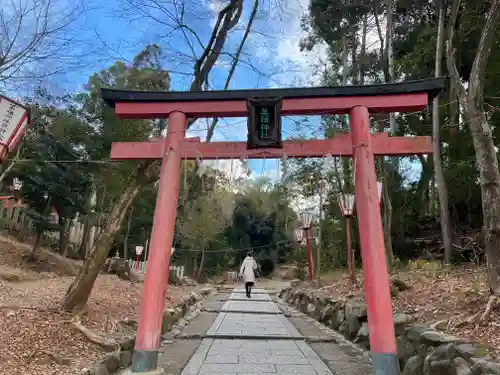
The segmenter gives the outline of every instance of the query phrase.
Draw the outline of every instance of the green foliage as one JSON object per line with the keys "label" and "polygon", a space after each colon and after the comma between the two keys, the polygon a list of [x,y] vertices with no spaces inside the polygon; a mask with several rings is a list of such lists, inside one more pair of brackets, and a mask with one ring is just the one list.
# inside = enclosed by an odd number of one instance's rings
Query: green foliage
{"label": "green foliage", "polygon": [[[366,82],[384,82],[382,64],[384,57],[381,45],[367,46],[368,52],[363,57],[360,47],[363,16],[368,15],[368,33],[378,35],[377,24],[385,25],[385,2],[358,2],[349,5],[338,1],[311,0],[309,18],[303,20],[303,28],[310,34],[303,43],[304,48],[311,49],[320,42],[325,42],[328,47],[330,68],[323,74],[323,82],[327,85],[339,85],[343,69],[343,43],[347,40],[349,81],[356,84],[358,72],[364,76]],[[474,150],[468,125],[459,115],[460,109],[450,89],[446,89],[440,99],[440,113],[443,167],[449,195],[449,206],[455,228],[480,228],[482,219],[480,190]],[[433,184],[433,162],[431,157],[416,158],[411,159],[414,166],[420,161],[422,170],[416,181],[410,178],[412,170],[404,170],[400,161],[398,169],[394,171],[393,164],[377,160],[379,177],[384,170],[392,205],[392,237],[395,256],[403,259],[421,256],[414,247],[408,245],[411,238],[424,236],[426,223],[436,219],[439,214],[438,203],[431,207],[431,201],[436,202],[436,191],[430,188]],[[422,79],[434,76],[438,16],[436,1],[424,1],[396,0],[394,11],[394,59],[396,80]],[[463,3],[455,29],[457,52],[457,65],[461,76],[466,79],[470,72],[489,3]],[[496,78],[500,72],[500,49],[498,45],[491,51],[484,88],[487,114],[496,137],[500,136],[500,113],[496,110],[500,104],[500,84]],[[326,206],[323,230],[323,257],[331,262],[343,259],[345,245],[345,231],[332,223],[339,218],[336,210]],[[397,135],[432,135],[431,116],[430,111],[417,114],[398,115]],[[302,193],[307,196],[319,189],[307,180],[317,181],[317,171],[319,167],[310,161],[295,163],[297,170],[292,180],[301,186]],[[349,163],[340,163],[339,169],[341,178],[328,181],[329,192],[333,196],[351,187],[345,185],[340,189],[342,179],[349,182]],[[339,116],[324,116],[322,123],[326,137],[334,137],[343,127],[343,118]],[[389,125],[385,118],[374,114],[377,124],[373,126],[375,131],[386,131]],[[381,37],[385,39],[385,29],[381,29]],[[353,246],[357,247],[357,239],[353,238]],[[443,56],[442,66],[446,68],[446,62]],[[336,257],[334,248],[340,249]],[[445,2],[445,7],[449,7],[451,3]],[[357,230],[353,228],[352,234],[356,234]],[[500,29],[496,37],[500,39]],[[335,204],[331,196],[330,202]]]}
{"label": "green foliage", "polygon": [[[287,224],[290,229],[296,216],[290,207],[286,192],[277,187],[265,191],[259,183],[248,185],[243,194],[236,195],[232,221],[232,225],[227,232],[228,242],[233,248],[248,249],[254,248],[253,252],[259,257],[269,257],[276,262],[281,262],[288,260],[291,249],[291,234],[286,230]],[[236,254],[236,264],[240,263],[246,255],[246,251],[241,251]]]}
{"label": "green foliage", "polygon": [[[86,91],[75,96],[74,110],[88,123],[92,124],[96,128],[94,135],[87,140],[89,157],[93,160],[109,160],[109,154],[111,150],[111,143],[119,141],[137,141],[146,140],[153,135],[157,135],[163,123],[146,120],[123,120],[115,116],[114,110],[106,105],[100,97],[100,88],[109,87],[121,89],[156,90],[167,91],[170,87],[170,77],[168,71],[162,69],[160,62],[162,51],[157,45],[147,47],[136,56],[132,64],[126,64],[120,60],[106,69],[94,74],[90,77],[86,86]],[[95,174],[95,183],[98,189],[99,211],[106,211],[121,193],[124,185],[136,166],[137,162],[122,162],[118,164],[101,164]]]}
{"label": "green foliage", "polygon": [[[34,97],[28,100],[32,103],[32,124],[24,137],[20,157],[29,161],[16,164],[9,175],[21,177],[24,183],[20,193],[24,202],[28,204],[28,211],[38,231],[63,229],[64,224],[78,213],[84,218],[91,208],[89,199],[93,189],[97,189],[97,207],[93,208],[99,213],[106,213],[115,200],[119,197],[129,177],[136,167],[137,162],[108,163],[112,142],[146,140],[157,132],[165,123],[161,121],[137,120],[123,120],[116,117],[113,110],[104,103],[100,96],[100,88],[107,87],[152,90],[168,90],[170,86],[170,75],[160,64],[162,52],[158,45],[147,46],[130,64],[119,61],[108,68],[94,74],[89,79],[84,91],[72,96],[56,97],[39,90]],[[143,243],[151,227],[156,191],[155,186],[146,186],[136,207],[138,215],[134,217],[132,236],[129,243]],[[52,206],[59,214],[59,223],[48,222]]]}
{"label": "green foliage", "polygon": [[181,242],[190,248],[202,251],[206,250],[211,243],[225,230],[229,221],[229,217],[225,212],[219,200],[212,198],[207,195],[202,195],[196,199],[187,203],[183,211],[183,215],[178,226],[177,234]]}
{"label": "green foliage", "polygon": [[303,27],[307,29],[309,25],[313,30],[310,41],[307,44],[310,48],[319,38],[327,42],[331,49],[339,46],[341,39],[345,37],[350,37],[355,31],[355,26],[361,22],[364,16],[371,8],[371,2],[367,0],[362,0],[353,2],[322,0],[312,0],[309,7],[310,13],[310,19],[303,21]]}
{"label": "green foliage", "polygon": [[84,213],[86,209],[86,197],[92,180],[85,165],[80,163],[85,157],[85,150],[82,146],[81,140],[91,133],[89,126],[82,122],[73,114],[67,111],[48,106],[32,106],[32,129],[25,137],[22,157],[29,159],[29,163],[16,164],[11,174],[19,177],[24,183],[20,192],[23,201],[30,207],[27,212],[39,232],[49,229],[59,229],[59,227],[51,224],[48,219],[53,207],[57,212],[60,219],[59,224],[68,219],[74,218],[77,212]]}
{"label": "green foliage", "polygon": [[[31,162],[16,164],[9,177],[18,176],[25,182],[20,193],[38,230],[60,230],[64,221],[89,211],[89,197],[92,190],[97,189],[97,213],[108,213],[137,167],[137,162],[108,163],[112,142],[147,140],[168,125],[165,120],[121,120],[100,98],[100,89],[104,87],[144,90],[170,90],[170,74],[161,64],[163,52],[158,45],[149,45],[129,63],[119,61],[90,76],[83,92],[71,97],[55,98],[39,92],[33,107],[33,125],[23,141],[22,158]],[[304,264],[305,251],[293,251],[292,231],[297,225],[297,216],[290,206],[292,198],[321,196],[321,256],[324,264],[334,267],[345,266],[347,258],[346,229],[338,208],[337,197],[341,192],[352,192],[353,166],[349,158],[337,158],[333,172],[325,173],[322,160],[298,160],[291,162],[291,173],[283,183],[273,186],[266,180],[240,185],[237,193],[228,185],[225,177],[214,171],[201,175],[195,162],[184,162],[176,225],[174,261],[210,276],[238,266],[246,254],[246,249],[254,249],[257,258],[283,262],[292,260]],[[363,0],[349,3],[344,1],[310,0],[310,16],[302,20],[302,27],[310,33],[301,46],[310,50],[323,41],[328,47],[328,67],[321,77],[324,85],[339,85],[342,77],[344,42],[349,50],[349,83],[357,83],[361,74],[367,82],[383,82],[383,49],[372,46],[362,55],[359,47],[363,21],[368,16],[369,34],[378,35],[377,24],[384,26],[385,3]],[[458,116],[460,109],[448,88],[440,99],[442,154],[445,175],[449,188],[449,203],[454,223],[458,227],[479,228],[481,224],[481,200],[473,146],[467,124]],[[410,177],[412,171],[382,159],[376,161],[380,178],[383,170],[392,205],[392,234],[395,256],[401,260],[420,256],[408,243],[408,238],[421,236],[425,220],[435,220],[439,210],[437,204],[431,207],[433,170],[432,157],[411,159],[414,165],[420,162],[422,170],[416,181]],[[434,61],[437,26],[436,1],[397,0],[394,15],[394,39],[395,73],[397,80],[427,78],[434,75]],[[462,7],[456,28],[458,68],[462,77],[468,77],[484,20],[484,3],[469,2]],[[130,232],[125,226],[114,244],[122,252],[125,241],[129,246],[145,243],[151,233],[158,186],[151,184],[143,187],[130,212]],[[500,85],[497,78],[500,73],[500,49],[497,44],[492,53],[484,87],[489,118],[496,137],[500,137]],[[398,115],[397,135],[432,135],[430,112]],[[321,121],[324,137],[331,138],[349,130],[345,116],[327,115]],[[357,223],[354,217],[351,228],[352,244],[360,261]],[[389,124],[380,115],[374,114],[373,131],[385,131]],[[56,209],[61,219],[57,225],[48,222],[51,206]],[[103,163],[85,163],[89,160]]]}

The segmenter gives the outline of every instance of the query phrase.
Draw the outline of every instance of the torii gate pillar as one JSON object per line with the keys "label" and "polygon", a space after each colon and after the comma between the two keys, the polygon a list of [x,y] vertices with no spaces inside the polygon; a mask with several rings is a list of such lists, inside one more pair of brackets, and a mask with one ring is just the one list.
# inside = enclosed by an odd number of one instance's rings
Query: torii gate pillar
{"label": "torii gate pillar", "polygon": [[365,298],[367,307],[370,344],[373,371],[375,375],[399,375],[399,365],[395,337],[395,330],[392,315],[392,304],[387,275],[386,253],[380,209],[373,151],[372,150],[369,122],[369,110],[361,105],[351,108],[349,114],[355,169],[355,194],[361,250]]}
{"label": "torii gate pillar", "polygon": [[169,268],[176,216],[181,174],[181,148],[184,142],[186,123],[186,115],[181,112],[171,112],[168,117],[167,134],[163,141],[162,163],[151,238],[147,272],[145,278],[137,332],[132,364],[132,373],[161,373],[157,368],[158,354],[162,325],[162,317],[169,274]]}

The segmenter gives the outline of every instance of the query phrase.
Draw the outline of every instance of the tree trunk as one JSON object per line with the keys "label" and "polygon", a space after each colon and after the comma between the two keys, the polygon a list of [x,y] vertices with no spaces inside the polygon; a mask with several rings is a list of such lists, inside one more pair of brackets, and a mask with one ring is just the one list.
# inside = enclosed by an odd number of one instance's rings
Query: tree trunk
{"label": "tree trunk", "polygon": [[316,271],[315,273],[317,277],[317,279],[319,279],[321,274],[321,261],[322,239],[322,228],[321,230],[322,225],[323,211],[323,197],[325,185],[325,181],[321,181],[320,194],[319,210],[318,227],[318,237],[316,253]]}
{"label": "tree trunk", "polygon": [[59,215],[59,226],[60,224],[59,233],[59,241],[58,245],[59,249],[59,253],[66,257],[67,255],[68,248],[69,244],[69,227],[71,223],[71,221],[63,218]]}
{"label": "tree trunk", "polygon": [[91,226],[92,226],[89,218],[87,214],[84,224],[82,237],[78,252],[82,260],[86,259],[87,255],[87,243],[89,239]]}
{"label": "tree trunk", "polygon": [[[343,86],[347,85],[349,76],[349,48],[347,36],[343,36],[342,39],[342,70],[341,85]],[[343,186],[344,187],[340,186],[344,193],[348,193],[351,190],[353,183],[352,184],[353,179],[350,173],[351,167],[350,168],[351,159],[343,157],[341,159],[343,182]],[[349,129],[349,118],[346,114],[343,119],[342,125],[345,129]],[[354,166],[354,160],[353,163]]]}
{"label": "tree trunk", "polygon": [[9,229],[11,228],[13,213],[14,212],[13,201],[11,201],[8,206],[6,210],[6,214],[4,218],[5,221],[6,219],[7,228]]}
{"label": "tree trunk", "polygon": [[37,232],[34,245],[33,246],[32,250],[28,257],[28,261],[35,261],[37,258],[37,256],[36,256],[41,244],[43,236],[44,231],[43,230],[41,231],[37,231]]}
{"label": "tree trunk", "polygon": [[435,177],[433,176],[430,182],[429,187],[429,204],[428,211],[431,216],[434,217],[436,213],[436,192],[435,185],[436,185],[435,181]]}
{"label": "tree trunk", "polygon": [[94,283],[102,268],[108,256],[110,247],[118,235],[126,213],[138,194],[140,189],[139,182],[141,175],[140,172],[136,178],[131,180],[122,194],[113,207],[104,232],[89,253],[72,284],[69,288],[62,302],[62,306],[65,311],[78,312],[82,310],[86,304],[91,293]]}
{"label": "tree trunk", "polygon": [[204,247],[201,251],[201,258],[199,264],[199,265],[197,268],[196,276],[196,280],[199,281],[201,277],[203,271],[205,258],[205,250]]}
{"label": "tree trunk", "polygon": [[467,119],[470,123],[471,132],[473,137],[473,141],[480,178],[483,214],[483,232],[490,290],[496,295],[500,297],[500,190],[500,174],[498,164],[497,156],[491,133],[485,135],[482,130],[485,125],[489,126],[481,111],[473,105],[469,107]]}
{"label": "tree trunk", "polygon": [[[390,83],[394,82],[393,44],[393,14],[394,0],[386,0],[386,28],[385,43],[381,43],[381,47],[383,58],[383,67],[385,82]],[[391,199],[388,187],[390,178],[389,174],[385,173],[386,169],[385,161],[381,163],[382,169],[384,185],[383,189],[384,205],[384,234],[386,250],[386,255],[388,270],[391,270],[393,261],[392,232],[392,215],[393,211]],[[394,113],[389,113],[388,116],[390,127],[390,135],[396,135],[397,131],[397,125]],[[397,158],[389,158],[391,164],[395,170],[398,170],[398,162]],[[385,131],[382,124],[381,132]]]}
{"label": "tree trunk", "polygon": [[358,24],[354,24],[352,28],[351,47],[351,74],[352,85],[359,85],[359,69],[360,71],[359,64],[359,57],[357,52],[358,46]]}
{"label": "tree trunk", "polygon": [[197,254],[195,254],[193,258],[192,269],[192,275],[193,279],[196,279],[197,271]]}
{"label": "tree trunk", "polygon": [[30,225],[30,220],[24,211],[23,211],[21,215],[21,221],[20,230],[18,234],[18,240],[22,242],[25,242],[28,236],[29,229]]}
{"label": "tree trunk", "polygon": [[[440,205],[440,220],[443,244],[444,246],[444,263],[449,264],[451,260],[453,240],[453,233],[448,201],[448,190],[443,171],[440,144],[440,128],[439,105],[439,98],[436,96],[433,100],[432,122],[433,126],[433,137],[432,142],[435,178]],[[444,9],[442,1],[438,1],[438,15],[439,13],[435,60],[435,77],[440,77],[441,73],[441,63],[443,55],[444,23]]]}
{"label": "tree trunk", "polygon": [[97,202],[97,190],[95,185],[92,185],[92,189],[91,194],[89,200],[89,204],[90,208],[89,213],[92,218],[92,224],[89,228],[89,232],[86,243],[86,258],[94,246],[95,241],[96,237],[96,229],[98,225],[98,221],[95,220],[95,214]]}
{"label": "tree trunk", "polygon": [[[142,161],[138,166],[117,202],[112,207],[110,218],[100,236],[89,253],[77,276],[67,292],[62,304],[64,309],[70,311],[78,311],[84,307],[89,297],[96,279],[107,258],[110,247],[120,231],[126,213],[142,186],[153,182],[158,177],[158,171],[150,171],[160,164],[153,161]],[[218,14],[208,44],[194,64],[194,77],[190,86],[191,91],[201,91],[204,84],[208,82],[208,76],[221,54],[229,32],[238,25],[243,9],[243,0],[231,0]],[[195,119],[190,119],[185,127],[188,128],[194,123]]]}
{"label": "tree trunk", "polygon": [[419,192],[420,200],[420,208],[419,215],[421,219],[426,216],[430,213],[429,208],[429,199],[430,201],[429,188],[431,179],[433,179],[433,167],[432,169],[433,162],[431,157],[429,155],[426,159],[423,155],[418,155],[422,168],[421,174],[419,180],[417,190]]}
{"label": "tree trunk", "polygon": [[[252,10],[244,33],[239,45],[236,50],[235,54],[234,54],[232,63],[225,81],[223,90],[227,90],[235,72],[240,59],[241,54],[252,29],[254,22],[256,18],[259,6],[259,0],[254,0]],[[206,142],[210,141],[214,134],[215,128],[220,118],[213,118],[212,123],[208,127],[207,131]]]}
{"label": "tree trunk", "polygon": [[366,58],[366,45],[367,33],[368,19],[368,15],[367,13],[363,19],[362,30],[362,31],[360,51],[360,62],[358,63],[359,67],[359,84],[364,86],[365,80]]}
{"label": "tree trunk", "polygon": [[148,261],[149,253],[149,240],[151,236],[151,232],[147,238],[146,237],[145,244],[145,248],[144,246],[145,251],[145,255],[144,257],[146,263]]}
{"label": "tree trunk", "polygon": [[347,85],[349,74],[349,49],[348,40],[346,36],[342,36],[342,72],[341,85],[343,86]]}
{"label": "tree trunk", "polygon": [[[127,231],[124,240],[124,254],[123,256],[126,261],[128,258],[128,239],[130,232],[131,223],[133,215],[133,207],[132,207],[128,218],[127,227]],[[144,258],[145,260],[147,259],[145,258]]]}
{"label": "tree trunk", "polygon": [[493,1],[487,14],[468,81],[468,91],[463,85],[456,64],[455,50],[453,46],[455,26],[457,22],[461,0],[454,0],[450,13],[447,47],[447,62],[450,78],[454,83],[460,103],[464,109],[465,117],[469,125],[476,157],[476,163],[479,171],[482,201],[484,245],[488,270],[488,277],[490,289],[493,294],[500,296],[500,174],[497,156],[493,139],[492,130],[484,113],[483,106],[483,91],[485,74],[489,57],[495,40],[498,24],[500,20],[500,0]]}
{"label": "tree trunk", "polygon": [[[384,241],[386,249],[386,253],[387,265],[389,271],[391,270],[394,256],[393,257],[392,236],[392,219],[393,209],[389,191],[389,184],[390,178],[387,168],[386,162],[382,156],[380,163],[380,174],[382,175],[383,189],[382,193],[383,209],[383,217],[382,219],[383,223]],[[380,125],[379,130],[381,133],[383,130],[383,125]]]}
{"label": "tree trunk", "polygon": [[392,214],[393,210],[391,202],[387,182],[388,180],[387,175],[384,179],[383,191],[384,207],[384,232],[386,251],[386,256],[388,271],[391,271],[394,260],[393,250],[392,243]]}
{"label": "tree trunk", "polygon": [[[385,79],[386,83],[390,83],[394,82],[393,43],[393,14],[394,0],[386,0],[386,31],[384,56],[385,64]],[[391,135],[396,135],[397,127],[396,119],[393,113],[389,113],[390,131]]]}

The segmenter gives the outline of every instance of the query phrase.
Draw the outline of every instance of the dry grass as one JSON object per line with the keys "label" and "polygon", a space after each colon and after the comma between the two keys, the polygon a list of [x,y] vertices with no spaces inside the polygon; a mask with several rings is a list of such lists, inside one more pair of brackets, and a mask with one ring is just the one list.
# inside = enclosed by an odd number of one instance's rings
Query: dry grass
{"label": "dry grass", "polygon": [[[30,248],[0,236],[0,338],[0,375],[23,374],[50,374],[67,375],[80,374],[81,370],[104,353],[98,346],[89,342],[83,335],[74,329],[70,315],[60,311],[59,304],[73,278],[72,276],[61,276],[61,274],[73,273],[73,268],[76,262],[66,260],[54,254],[42,254],[44,272],[39,272],[27,266],[18,267],[22,258]],[[132,326],[120,322],[137,316],[142,292],[142,284],[135,284],[121,280],[113,275],[101,275],[97,280],[82,320],[85,326],[106,337],[118,339],[134,332]],[[188,288],[170,286],[164,306],[172,306],[188,292]],[[70,360],[64,365],[58,364],[62,359]],[[58,272],[50,271],[57,268]],[[57,362],[52,355],[56,356]]]}

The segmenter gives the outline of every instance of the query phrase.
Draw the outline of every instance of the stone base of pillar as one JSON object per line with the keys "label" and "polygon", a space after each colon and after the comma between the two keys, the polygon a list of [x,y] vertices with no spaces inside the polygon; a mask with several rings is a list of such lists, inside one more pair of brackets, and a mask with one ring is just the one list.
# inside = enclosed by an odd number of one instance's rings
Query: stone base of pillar
{"label": "stone base of pillar", "polygon": [[147,372],[135,373],[129,368],[122,372],[122,375],[166,375],[164,369],[160,368],[157,369],[153,371]]}

